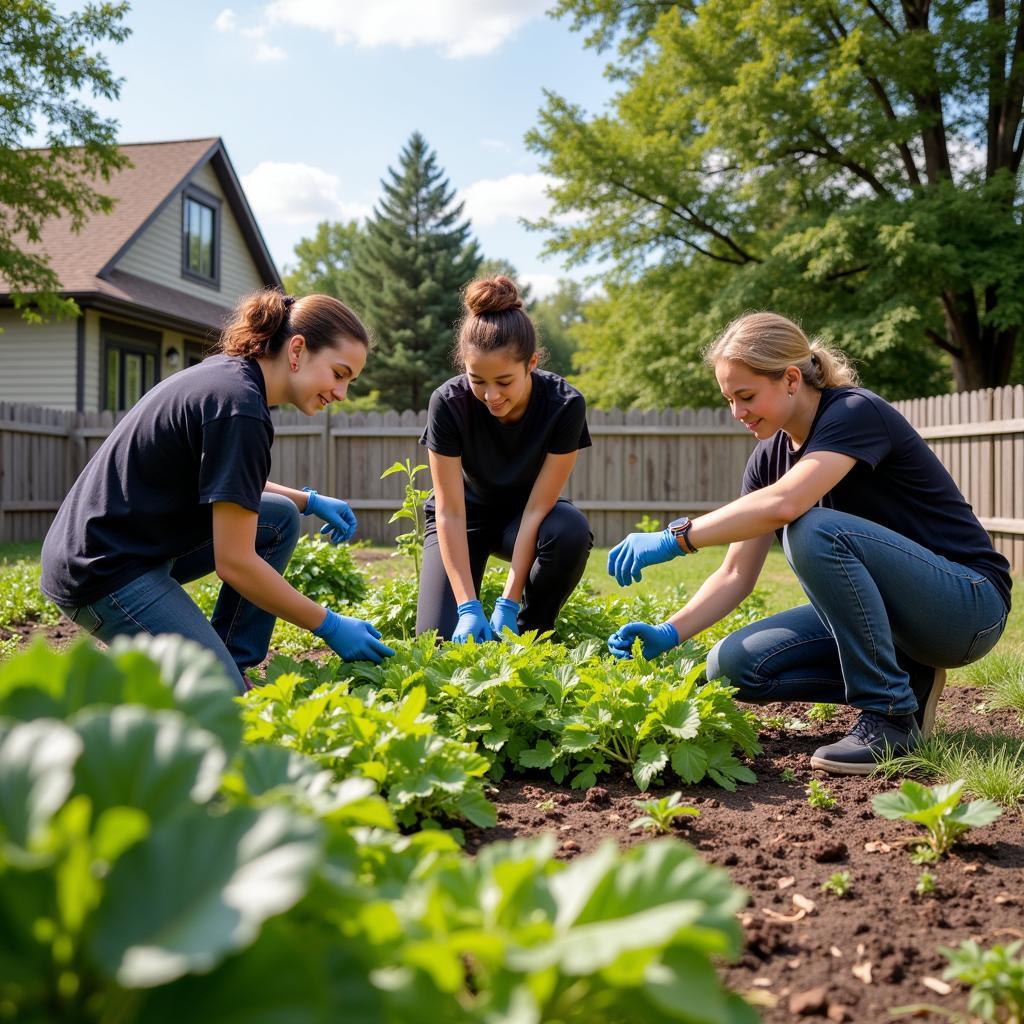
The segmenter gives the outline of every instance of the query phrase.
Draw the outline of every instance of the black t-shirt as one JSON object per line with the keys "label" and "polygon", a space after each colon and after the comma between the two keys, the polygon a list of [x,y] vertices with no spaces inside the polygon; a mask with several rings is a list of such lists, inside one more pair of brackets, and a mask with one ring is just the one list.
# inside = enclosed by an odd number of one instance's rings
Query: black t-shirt
{"label": "black t-shirt", "polygon": [[881,397],[861,387],[824,388],[807,440],[794,452],[783,430],[757,444],[748,461],[743,478],[742,493],[748,493],[777,482],[804,454],[815,451],[840,453],[858,460],[849,473],[817,504],[863,518],[895,531],[955,563],[972,568],[992,581],[1009,609],[1011,584],[1008,561],[994,550],[990,539],[944,466],[906,419]]}
{"label": "black t-shirt", "polygon": [[216,355],[159,383],[120,421],[84,469],[61,506],[43,544],[41,590],[59,604],[78,606],[98,600],[158,565],[192,550],[212,537],[212,502],[227,501],[256,512],[269,474],[273,433],[262,370],[254,360]]}
{"label": "black t-shirt", "polygon": [[[560,376],[543,370],[533,370],[531,394],[523,416],[516,423],[502,424],[473,393],[465,375],[456,376],[434,390],[429,403],[427,423],[419,442],[442,456],[461,457],[467,507],[482,515],[485,510],[517,511],[524,507],[547,455],[572,453],[592,445],[586,421],[586,405],[582,394]],[[433,511],[433,499],[426,506]]]}

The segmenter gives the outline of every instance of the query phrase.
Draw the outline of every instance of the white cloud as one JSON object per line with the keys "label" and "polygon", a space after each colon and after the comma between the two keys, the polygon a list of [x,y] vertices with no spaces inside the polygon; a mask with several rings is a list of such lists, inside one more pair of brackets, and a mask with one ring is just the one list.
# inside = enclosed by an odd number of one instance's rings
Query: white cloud
{"label": "white cloud", "polygon": [[465,200],[466,211],[475,226],[489,226],[504,218],[515,219],[522,217],[531,220],[547,215],[550,205],[550,200],[545,191],[556,180],[542,173],[515,173],[498,179],[482,179],[470,185],[462,191],[461,198]]}
{"label": "white cloud", "polygon": [[485,149],[503,152],[508,152],[512,148],[502,140],[489,138],[485,138],[481,140],[481,146]]}
{"label": "white cloud", "polygon": [[257,62],[271,62],[280,61],[286,59],[287,55],[286,51],[279,47],[261,41],[257,46],[253,56]]}
{"label": "white cloud", "polygon": [[233,10],[229,8],[224,8],[218,15],[214,22],[214,27],[221,32],[232,32],[236,27],[236,16]]}
{"label": "white cloud", "polygon": [[331,173],[307,164],[266,161],[256,166],[250,173],[242,178],[243,188],[259,220],[271,224],[311,225],[322,220],[339,220],[360,219],[369,215],[373,206],[368,203],[342,199],[342,180]]}
{"label": "white cloud", "polygon": [[560,277],[556,275],[544,273],[522,273],[520,277],[520,283],[531,287],[531,299],[541,299],[545,298],[557,290]]}
{"label": "white cloud", "polygon": [[361,3],[331,0],[272,0],[264,11],[270,23],[285,24],[329,32],[338,45],[354,44],[368,48],[391,45],[406,48],[425,46],[440,48],[445,56],[454,59],[491,54],[516,33],[523,24],[544,14],[551,0],[489,0],[482,4],[477,0],[367,0]]}

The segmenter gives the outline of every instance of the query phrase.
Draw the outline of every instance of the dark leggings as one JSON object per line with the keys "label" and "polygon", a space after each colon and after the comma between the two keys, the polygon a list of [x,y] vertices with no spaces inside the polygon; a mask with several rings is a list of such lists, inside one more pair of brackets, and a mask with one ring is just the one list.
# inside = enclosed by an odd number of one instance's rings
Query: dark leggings
{"label": "dark leggings", "polygon": [[[520,631],[553,629],[557,614],[582,577],[594,540],[586,517],[567,500],[560,499],[541,523],[536,544],[536,554],[523,594],[518,621]],[[443,638],[450,639],[458,620],[457,605],[441,558],[434,516],[428,512],[417,613],[416,634],[435,629]],[[522,515],[520,511],[511,519],[470,520],[467,527],[470,568],[475,590],[478,595],[488,556],[494,554],[507,561],[511,558]]]}

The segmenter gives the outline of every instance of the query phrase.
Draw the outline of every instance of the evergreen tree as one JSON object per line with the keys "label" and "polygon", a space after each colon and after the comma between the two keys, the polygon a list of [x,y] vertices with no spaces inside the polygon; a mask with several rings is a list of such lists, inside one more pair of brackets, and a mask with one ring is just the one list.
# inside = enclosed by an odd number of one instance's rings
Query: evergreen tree
{"label": "evergreen tree", "polygon": [[402,151],[398,170],[389,168],[390,180],[382,180],[383,196],[356,245],[352,266],[353,305],[376,334],[378,343],[363,375],[366,387],[379,390],[382,404],[396,409],[424,409],[432,389],[451,375],[450,353],[454,327],[461,313],[461,290],[475,275],[482,260],[475,240],[471,238],[469,220],[462,220],[463,204],[454,202],[455,195],[423,136],[416,131]]}

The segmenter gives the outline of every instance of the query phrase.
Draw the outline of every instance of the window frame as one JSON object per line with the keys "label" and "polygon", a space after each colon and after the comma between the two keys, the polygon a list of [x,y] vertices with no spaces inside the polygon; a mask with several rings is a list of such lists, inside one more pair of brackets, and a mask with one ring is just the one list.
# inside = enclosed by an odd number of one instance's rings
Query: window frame
{"label": "window frame", "polygon": [[[148,330],[134,325],[106,318],[100,318],[101,353],[99,410],[117,414],[130,408],[117,408],[124,393],[123,355],[127,353],[153,357],[153,387],[161,381],[161,356],[162,332]],[[108,362],[111,349],[120,352],[122,360],[118,383],[119,393],[113,409],[108,409]],[[142,396],[149,390],[143,389]]]}
{"label": "window frame", "polygon": [[[195,185],[189,185],[182,190],[181,225],[181,272],[183,278],[203,285],[216,291],[220,291],[220,264],[222,201],[218,197]],[[192,269],[189,264],[188,229],[188,211],[190,200],[211,210],[213,226],[212,251],[212,276],[206,276]]]}

